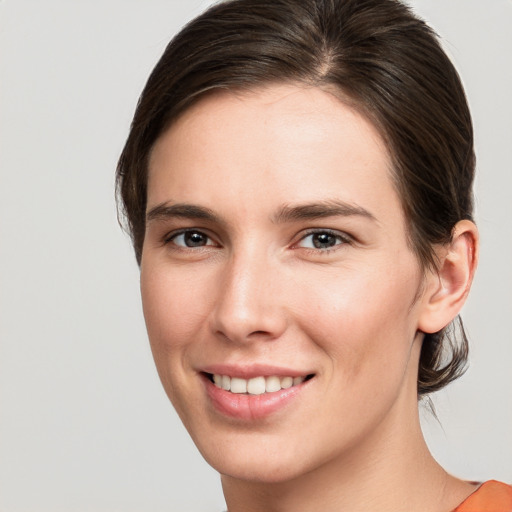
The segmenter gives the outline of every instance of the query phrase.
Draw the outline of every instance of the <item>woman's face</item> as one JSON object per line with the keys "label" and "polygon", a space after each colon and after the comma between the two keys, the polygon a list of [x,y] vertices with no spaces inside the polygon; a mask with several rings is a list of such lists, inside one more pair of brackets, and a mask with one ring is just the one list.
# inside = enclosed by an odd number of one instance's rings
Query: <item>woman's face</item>
{"label": "woman's face", "polygon": [[333,96],[317,88],[277,85],[252,92],[218,92],[204,98],[183,114],[157,142],[150,158],[147,221],[141,268],[141,286],[145,318],[156,365],[167,394],[204,457],[223,474],[251,480],[282,481],[371,449],[374,455],[395,435],[407,435],[407,426],[416,415],[416,381],[421,335],[417,333],[424,302],[422,272],[408,245],[403,213],[390,177],[390,157],[374,126]]}

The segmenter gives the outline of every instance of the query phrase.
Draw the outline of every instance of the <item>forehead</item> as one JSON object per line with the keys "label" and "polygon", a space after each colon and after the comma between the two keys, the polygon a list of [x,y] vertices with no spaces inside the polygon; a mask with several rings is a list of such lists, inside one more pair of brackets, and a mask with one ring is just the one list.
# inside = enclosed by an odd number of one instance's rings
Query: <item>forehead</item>
{"label": "forehead", "polygon": [[327,194],[348,202],[377,201],[382,209],[398,201],[391,181],[389,153],[376,128],[364,117],[331,93],[319,88],[286,84],[271,86],[250,91],[229,91],[215,92],[204,97],[183,113],[157,141],[151,154],[149,170],[148,206],[171,200],[206,203],[208,207],[219,206],[231,200],[238,204],[258,204],[258,198],[266,199],[259,204],[266,204],[270,190],[274,199],[281,202],[323,200]]}
{"label": "forehead", "polygon": [[[277,133],[282,137],[294,126],[307,129],[306,135],[312,144],[315,140],[314,134],[322,136],[322,131],[331,130],[346,139],[359,136],[365,137],[380,145],[383,152],[388,152],[375,125],[358,112],[357,104],[332,86],[320,87],[293,83],[279,83],[247,89],[214,90],[204,94],[173,121],[170,126],[156,141],[155,146],[163,139],[196,130],[204,132],[214,124],[216,129],[221,121],[224,129],[241,124],[250,116],[249,124],[244,131],[237,133],[237,138],[242,138],[245,134],[253,139],[257,135],[258,123],[264,123],[264,129],[261,133],[273,139]],[[349,128],[343,131],[343,124]],[[211,137],[212,133],[207,133],[207,138]]]}

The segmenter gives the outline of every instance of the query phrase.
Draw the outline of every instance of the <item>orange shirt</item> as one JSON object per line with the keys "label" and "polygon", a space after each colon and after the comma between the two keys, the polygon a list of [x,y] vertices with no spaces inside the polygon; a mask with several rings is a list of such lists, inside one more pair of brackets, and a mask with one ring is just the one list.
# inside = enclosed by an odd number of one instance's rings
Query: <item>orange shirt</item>
{"label": "orange shirt", "polygon": [[512,486],[493,480],[491,480],[484,483],[461,504],[456,508],[454,512],[512,512]]}

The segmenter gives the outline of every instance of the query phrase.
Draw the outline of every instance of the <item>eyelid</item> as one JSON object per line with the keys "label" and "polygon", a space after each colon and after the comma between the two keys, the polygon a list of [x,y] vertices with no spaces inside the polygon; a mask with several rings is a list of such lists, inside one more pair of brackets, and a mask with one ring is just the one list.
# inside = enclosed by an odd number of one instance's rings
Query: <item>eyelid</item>
{"label": "eyelid", "polygon": [[[354,238],[350,235],[343,231],[327,228],[311,228],[301,233],[300,237],[297,241],[293,243],[293,248],[299,248],[316,252],[323,253],[335,250],[339,247],[346,244],[350,244],[354,242]],[[316,248],[300,247],[300,243],[309,236],[323,233],[330,234],[340,239],[342,243],[339,243],[334,246],[322,249],[320,248]]]}
{"label": "eyelid", "polygon": [[174,243],[173,245],[177,248],[185,250],[199,250],[204,248],[209,247],[219,246],[220,244],[216,241],[214,237],[209,234],[207,230],[200,228],[187,227],[174,230],[165,234],[162,239],[162,245],[168,245],[172,244],[175,238],[186,233],[194,232],[202,235],[206,237],[208,241],[214,243],[208,243],[203,246],[192,247],[188,247],[180,245]]}
{"label": "eyelid", "polygon": [[[354,238],[346,232],[328,228],[309,228],[298,235],[296,241],[292,243],[292,248],[308,250],[319,253],[324,253],[335,250],[339,247],[348,244],[354,243]],[[173,244],[175,248],[186,250],[198,250],[210,247],[219,247],[222,245],[210,234],[208,229],[191,227],[186,227],[167,232],[162,238],[162,245],[167,245],[172,243],[175,238],[186,233],[196,232],[206,237],[208,242],[205,246],[187,247],[183,245]],[[338,238],[341,242],[331,247],[323,248],[316,248],[300,247],[300,243],[309,236],[323,233],[329,234]]]}

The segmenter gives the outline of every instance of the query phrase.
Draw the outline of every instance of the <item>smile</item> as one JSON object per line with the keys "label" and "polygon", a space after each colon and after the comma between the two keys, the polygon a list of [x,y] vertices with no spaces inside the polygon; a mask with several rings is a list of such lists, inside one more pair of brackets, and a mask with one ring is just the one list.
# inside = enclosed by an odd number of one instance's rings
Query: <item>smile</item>
{"label": "smile", "polygon": [[[310,381],[314,380],[315,374],[291,375],[279,375],[280,371],[275,368],[276,374],[271,374],[270,368],[245,370],[236,369],[232,372],[237,376],[229,375],[227,368],[201,372],[205,386],[205,392],[215,410],[222,415],[238,420],[245,421],[263,420],[278,412],[286,409],[297,400],[299,395],[307,393],[306,389],[310,387]],[[245,372],[247,379],[242,376]]]}
{"label": "smile", "polygon": [[298,376],[294,377],[288,376],[259,376],[248,379],[217,374],[210,374],[209,378],[217,387],[235,394],[240,394],[259,395],[267,393],[273,393],[299,385],[312,376]]}

